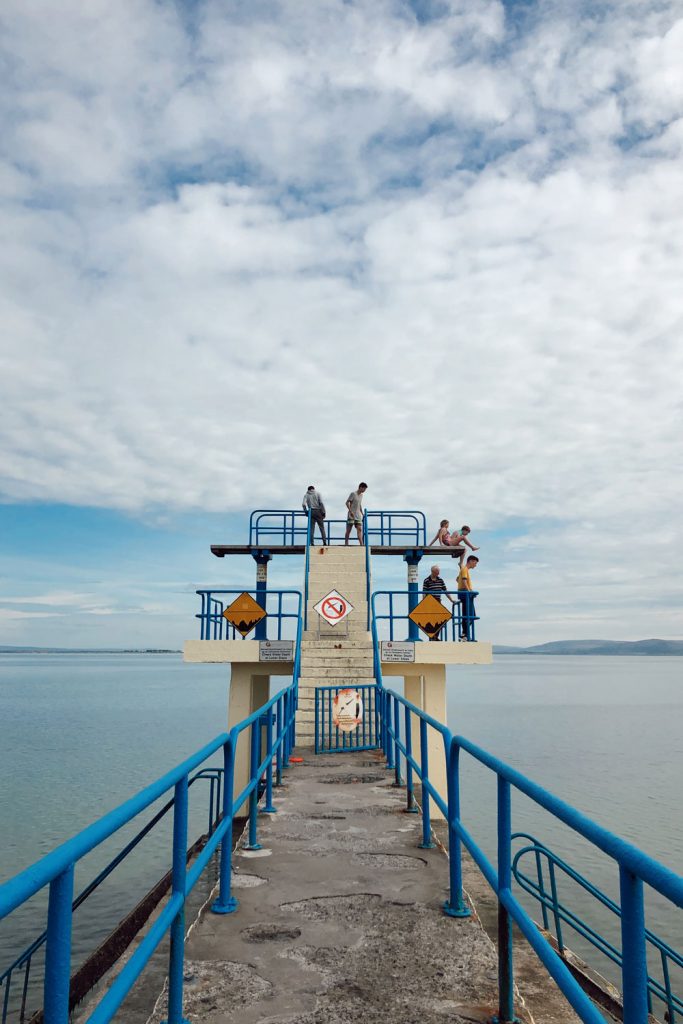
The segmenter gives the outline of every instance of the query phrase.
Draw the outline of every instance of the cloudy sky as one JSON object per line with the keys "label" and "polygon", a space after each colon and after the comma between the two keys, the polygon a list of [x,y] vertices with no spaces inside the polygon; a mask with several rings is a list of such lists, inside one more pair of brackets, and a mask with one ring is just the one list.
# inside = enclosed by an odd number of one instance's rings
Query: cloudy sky
{"label": "cloudy sky", "polygon": [[[423,508],[435,528],[440,518],[470,523],[480,550],[481,636],[504,643],[596,637],[682,637],[681,386],[683,379],[683,3],[679,0],[315,0],[153,2],[149,0],[4,0],[2,11],[0,330],[0,644],[176,645],[196,632],[194,586],[251,582],[254,567],[212,559],[209,543],[242,539],[251,507],[296,507],[307,483],[316,482],[334,515],[361,477],[369,481],[368,508]],[[294,583],[299,571],[284,565],[271,578]]]}

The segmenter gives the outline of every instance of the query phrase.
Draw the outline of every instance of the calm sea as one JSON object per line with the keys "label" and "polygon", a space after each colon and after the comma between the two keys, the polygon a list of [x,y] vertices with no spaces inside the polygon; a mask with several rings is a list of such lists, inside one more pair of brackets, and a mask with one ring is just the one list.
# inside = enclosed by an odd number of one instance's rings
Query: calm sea
{"label": "calm sea", "polygon": [[[228,672],[223,666],[184,665],[178,655],[0,655],[0,881],[5,880],[172,767],[223,730],[226,719]],[[679,872],[683,870],[683,816],[680,811],[683,770],[683,660],[674,658],[499,656],[493,666],[449,669],[449,725]],[[74,961],[92,948],[169,867],[169,828],[153,833],[77,914]],[[514,827],[533,835],[570,862],[610,895],[617,893],[617,874],[609,860],[519,795],[513,802]],[[493,858],[495,847],[495,783],[485,769],[465,763],[462,784],[463,809],[469,829]],[[0,972],[43,926],[45,901],[38,900],[0,925]],[[682,920],[662,900],[648,900],[648,925],[673,945],[683,950]],[[77,890],[122,846],[121,836],[89,857],[77,875]],[[191,836],[205,831],[207,789],[198,783],[191,792]],[[569,887],[565,892],[588,917],[595,912],[591,901]],[[567,943],[585,954],[581,941],[568,934]],[[614,934],[614,921],[590,918]]]}

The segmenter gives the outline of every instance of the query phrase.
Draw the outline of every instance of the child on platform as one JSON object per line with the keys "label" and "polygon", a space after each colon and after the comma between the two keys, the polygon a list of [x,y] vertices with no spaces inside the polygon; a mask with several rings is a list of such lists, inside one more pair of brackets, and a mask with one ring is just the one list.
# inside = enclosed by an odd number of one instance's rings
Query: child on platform
{"label": "child on platform", "polygon": [[473,551],[480,550],[470,542],[468,536],[471,531],[469,526],[463,525],[459,532],[450,533],[449,528],[449,521],[445,519],[441,521],[439,530],[431,542],[429,547],[437,543],[442,546],[446,546],[450,548],[451,557],[459,557],[459,563],[462,568],[464,562],[465,545]]}

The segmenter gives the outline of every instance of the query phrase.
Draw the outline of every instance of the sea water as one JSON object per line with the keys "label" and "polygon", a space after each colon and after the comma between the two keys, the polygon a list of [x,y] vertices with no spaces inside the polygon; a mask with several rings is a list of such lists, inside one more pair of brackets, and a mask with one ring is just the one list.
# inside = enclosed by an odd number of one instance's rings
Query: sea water
{"label": "sea water", "polygon": [[[224,665],[184,665],[179,655],[2,655],[0,666],[0,883],[154,780],[224,730],[230,674]],[[680,811],[683,776],[683,659],[610,657],[498,656],[492,666],[452,667],[448,673],[448,724],[591,817],[679,872],[683,869],[683,816]],[[74,963],[79,961],[170,867],[170,814],[164,826],[154,831],[75,916]],[[524,796],[513,795],[513,828],[533,835],[611,896],[618,894],[618,874],[612,862]],[[471,833],[495,863],[495,781],[492,774],[463,755],[462,814]],[[44,926],[44,897],[0,923],[0,972]],[[663,900],[648,896],[648,926],[680,950],[683,946],[681,914]],[[575,887],[564,885],[561,894],[606,934],[617,937],[618,924]],[[76,873],[77,892],[135,832],[130,827],[88,857]],[[206,830],[207,792],[199,782],[191,790],[190,839]],[[588,958],[591,950],[569,931],[565,941]],[[528,899],[529,910],[538,918],[538,908]]]}

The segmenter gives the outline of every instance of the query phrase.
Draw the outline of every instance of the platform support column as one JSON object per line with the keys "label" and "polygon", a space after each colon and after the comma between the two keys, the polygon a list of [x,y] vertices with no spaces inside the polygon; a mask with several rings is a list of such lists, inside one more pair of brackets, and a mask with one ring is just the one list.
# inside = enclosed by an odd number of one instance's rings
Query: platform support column
{"label": "platform support column", "polygon": [[[265,611],[266,607],[267,575],[268,566],[268,562],[272,559],[272,555],[267,551],[259,551],[252,554],[256,564],[256,601]],[[267,637],[267,618],[264,618],[255,626],[254,639],[259,640],[265,640]]]}
{"label": "platform support column", "polygon": [[[269,676],[252,674],[256,665],[232,663],[228,715],[228,729],[242,721],[265,704],[269,698],[270,680]],[[248,784],[250,769],[250,746],[249,737],[250,729],[240,732],[236,746],[234,760],[234,795],[237,796]],[[235,814],[246,814],[246,805],[241,808],[235,807]]]}
{"label": "platform support column", "polygon": [[[424,552],[420,549],[405,551],[403,558],[407,565],[408,610],[411,611],[416,607],[420,600],[419,577],[419,564]],[[409,619],[409,624],[408,641],[416,641],[420,639],[419,628],[416,623]]]}
{"label": "platform support column", "polygon": [[[446,667],[442,664],[422,666],[423,675],[404,676],[404,691],[406,699],[440,722],[446,723]],[[427,731],[429,780],[446,802],[447,794],[446,754],[442,735],[430,727]],[[412,716],[412,741],[413,755],[419,763],[420,742],[419,723],[417,716]],[[431,804],[431,818],[443,820],[443,815],[433,800]]]}

